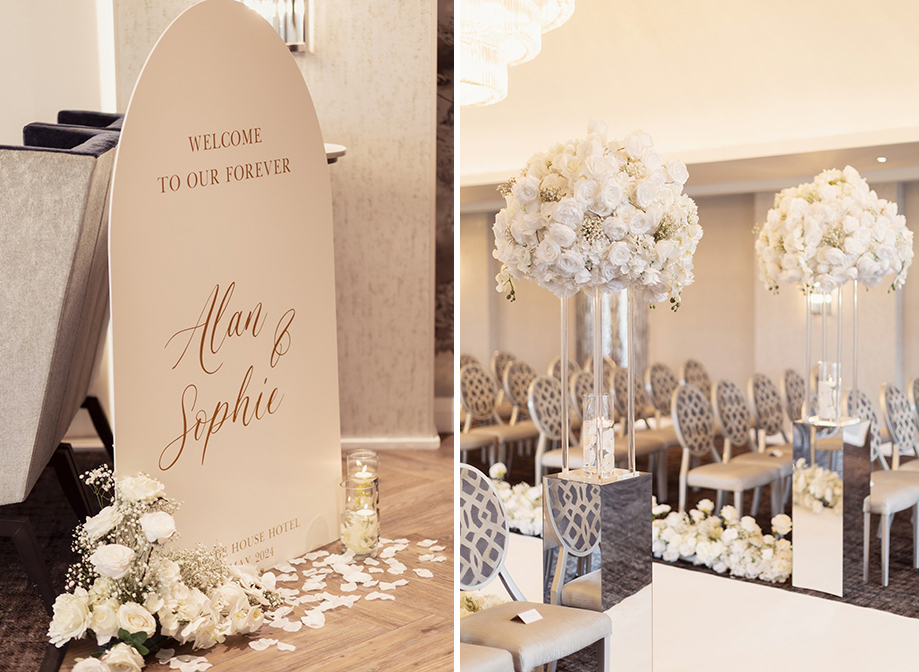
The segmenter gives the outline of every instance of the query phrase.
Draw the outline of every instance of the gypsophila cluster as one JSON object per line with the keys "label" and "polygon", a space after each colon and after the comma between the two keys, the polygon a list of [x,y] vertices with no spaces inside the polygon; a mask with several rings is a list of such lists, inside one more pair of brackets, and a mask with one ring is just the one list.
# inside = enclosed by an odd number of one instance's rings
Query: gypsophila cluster
{"label": "gypsophila cluster", "polygon": [[185,551],[167,547],[177,534],[173,515],[180,504],[166,497],[163,483],[144,474],[116,478],[107,467],[86,473],[84,480],[102,503],[110,502],[97,514],[86,519],[74,532],[73,548],[80,559],[69,569],[65,593],[56,597],[48,637],[58,647],[73,639],[92,637],[102,651],[99,657],[80,663],[83,668],[99,670],[141,670],[144,656],[169,637],[180,643],[191,642],[195,648],[209,648],[234,633],[256,632],[264,620],[264,611],[280,604],[272,573],[261,576],[254,567],[228,567],[222,559],[222,549],[208,550],[201,546]]}
{"label": "gypsophila cluster", "polygon": [[652,497],[652,549],[654,556],[669,562],[683,560],[708,567],[718,572],[776,583],[787,581],[792,569],[792,543],[784,538],[791,530],[791,519],[783,513],[772,519],[772,534],[764,534],[751,516],[740,517],[733,506],[724,506],[718,516],[713,514],[714,504],[708,499],[701,500],[695,509],[681,513],[673,511],[668,504],[659,505]]}
{"label": "gypsophila cluster", "polygon": [[693,282],[692,258],[702,233],[695,203],[681,191],[689,175],[683,162],[672,160],[665,163],[648,134],[638,130],[619,140],[606,140],[606,127],[595,123],[585,139],[560,143],[531,157],[519,176],[501,186],[507,206],[498,213],[494,225],[496,248],[493,256],[503,264],[497,279],[497,289],[513,301],[513,278],[528,278],[562,298],[575,295],[581,288],[598,286],[605,292],[617,292],[626,287],[641,289],[652,304],[669,299],[675,310],[679,305],[682,289]]}
{"label": "gypsophila cluster", "polygon": [[827,509],[840,515],[842,510],[843,482],[839,475],[835,472],[817,465],[807,467],[805,458],[800,458],[795,465],[792,483],[794,505],[803,507],[818,514]]}
{"label": "gypsophila cluster", "polygon": [[797,284],[804,288],[827,292],[854,280],[874,288],[887,274],[895,274],[890,289],[899,289],[905,281],[913,256],[912,244],[913,234],[906,227],[905,218],[897,213],[897,204],[879,198],[854,168],[847,166],[842,170],[827,170],[816,176],[813,182],[782,190],[775,196],[775,202],[759,232],[755,247],[760,276],[769,290],[777,292],[779,282]]}
{"label": "gypsophila cluster", "polygon": [[509,527],[529,536],[539,536],[542,531],[542,486],[532,486],[522,482],[512,486],[503,479],[507,472],[507,467],[503,463],[497,462],[490,467],[489,474],[499,496],[503,502],[507,514]]}

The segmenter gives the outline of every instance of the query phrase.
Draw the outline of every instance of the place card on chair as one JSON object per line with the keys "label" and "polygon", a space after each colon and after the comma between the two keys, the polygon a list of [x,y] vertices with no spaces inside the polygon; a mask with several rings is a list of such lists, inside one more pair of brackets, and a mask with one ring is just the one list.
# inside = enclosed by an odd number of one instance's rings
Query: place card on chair
{"label": "place card on chair", "polygon": [[518,614],[511,620],[518,620],[527,625],[533,623],[542,619],[542,617],[536,609],[532,609],[525,611]]}
{"label": "place card on chair", "polygon": [[114,370],[116,471],[125,475],[143,471],[165,483],[169,495],[184,502],[176,517],[183,546],[223,544],[230,562],[274,565],[338,538],[337,489],[341,479],[334,265],[329,171],[316,113],[300,71],[278,33],[253,11],[232,0],[205,0],[180,15],[158,41],[141,74],[124,119],[112,190],[110,239]]}

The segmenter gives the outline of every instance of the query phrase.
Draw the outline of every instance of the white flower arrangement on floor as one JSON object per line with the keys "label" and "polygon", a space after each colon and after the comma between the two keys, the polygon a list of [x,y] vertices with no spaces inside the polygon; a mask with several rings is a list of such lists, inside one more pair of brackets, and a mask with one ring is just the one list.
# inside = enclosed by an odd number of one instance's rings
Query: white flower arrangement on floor
{"label": "white flower arrangement on floor", "polygon": [[522,482],[512,486],[503,479],[507,472],[507,468],[503,463],[497,462],[490,467],[489,475],[505,507],[507,513],[509,527],[519,530],[523,534],[529,536],[540,536],[542,532],[542,486],[532,486]]}
{"label": "white flower arrangement on floor", "polygon": [[507,204],[498,214],[494,224],[495,256],[503,265],[497,279],[499,290],[514,300],[513,278],[528,278],[562,298],[574,296],[581,288],[598,286],[605,292],[616,292],[628,286],[643,288],[650,302],[655,303],[669,299],[674,309],[678,308],[682,289],[693,282],[692,258],[702,233],[695,203],[681,191],[689,176],[685,164],[675,159],[665,163],[648,134],[638,130],[619,140],[607,140],[605,125],[595,123],[585,139],[555,144],[547,150],[533,155],[519,174],[499,188]]}
{"label": "white flower arrangement on floor", "polygon": [[101,502],[110,498],[111,503],[75,529],[73,548],[81,557],[68,571],[66,592],[57,597],[48,634],[51,642],[59,647],[71,640],[92,636],[102,652],[77,664],[74,672],[138,672],[145,666],[143,657],[169,639],[192,644],[195,649],[208,648],[236,633],[256,632],[264,622],[265,612],[280,605],[280,598],[274,587],[274,574],[260,575],[255,566],[227,566],[218,547],[210,551],[201,546],[187,550],[169,549],[167,544],[177,534],[173,515],[180,504],[166,497],[163,483],[144,475],[116,478],[105,465],[83,476]]}
{"label": "white flower arrangement on floor", "polygon": [[854,168],[847,166],[842,170],[827,170],[816,176],[813,182],[782,190],[776,195],[774,204],[760,230],[755,246],[760,275],[768,290],[777,291],[779,282],[792,283],[826,292],[853,280],[874,288],[886,274],[896,273],[890,289],[899,289],[905,281],[913,256],[912,244],[913,234],[906,227],[905,218],[897,213],[897,204],[879,198]]}
{"label": "white flower arrangement on floor", "polygon": [[806,462],[805,458],[800,458],[795,465],[792,484],[794,505],[806,508],[814,513],[819,514],[825,510],[841,515],[842,511],[843,485],[841,477],[834,471],[815,465],[806,468]]}
{"label": "white flower arrangement on floor", "polygon": [[493,594],[483,594],[478,591],[460,591],[459,602],[460,617],[461,619],[472,614],[497,605],[511,601],[507,598],[503,598]]}
{"label": "white flower arrangement on floor", "polygon": [[668,504],[659,505],[652,497],[652,549],[654,556],[669,562],[683,560],[708,567],[718,572],[776,583],[784,582],[790,577],[792,566],[792,543],[784,538],[791,530],[791,518],[783,513],[772,519],[772,534],[764,535],[752,516],[740,517],[734,506],[723,506],[720,515],[713,515],[714,504],[708,498],[701,501],[688,513],[673,512]]}

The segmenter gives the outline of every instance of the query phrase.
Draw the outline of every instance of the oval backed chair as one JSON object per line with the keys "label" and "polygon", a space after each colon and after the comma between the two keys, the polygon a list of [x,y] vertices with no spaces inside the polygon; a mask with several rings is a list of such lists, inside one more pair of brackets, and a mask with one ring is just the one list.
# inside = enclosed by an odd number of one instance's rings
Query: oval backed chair
{"label": "oval backed chair", "polygon": [[501,418],[509,421],[513,414],[513,406],[506,397],[502,384],[505,371],[510,364],[516,359],[514,355],[508,352],[499,350],[494,352],[490,361],[490,366],[492,375],[499,385],[498,396],[496,400],[496,411]]}
{"label": "oval backed chair", "polygon": [[[535,440],[539,434],[534,424],[529,421],[519,422],[514,425],[494,424],[486,424],[490,422],[496,422],[495,405],[498,391],[495,382],[481,366],[471,363],[460,370],[460,397],[462,407],[466,414],[466,422],[462,433],[474,432],[478,435],[493,435],[498,454],[497,460],[503,462],[510,468],[508,461],[513,455],[507,450],[508,444],[519,444]],[[482,423],[473,429],[472,425],[473,420]],[[493,454],[490,461],[494,462]]]}
{"label": "oval backed chair", "polygon": [[[559,554],[550,594],[550,603],[602,612],[601,599],[601,573],[599,569],[591,571],[591,560],[594,550],[599,546],[601,533],[600,498],[591,496],[591,486],[585,483],[551,478],[546,480],[544,492],[546,514],[553,534],[559,545]],[[578,558],[576,576],[571,581],[566,581],[568,557]]]}
{"label": "oval backed chair", "polygon": [[[723,443],[723,461],[732,464],[756,464],[770,467],[776,471],[775,480],[770,487],[773,511],[782,512],[784,507],[784,482],[791,477],[793,470],[793,453],[790,447],[776,448],[769,451],[759,452],[755,449],[735,455],[734,448],[751,448],[750,431],[753,425],[748,403],[740,388],[731,381],[719,380],[714,386],[712,394],[712,404],[716,420],[722,429]],[[761,488],[756,488],[751,514],[756,517],[761,495]]]}
{"label": "oval backed chair", "polygon": [[[549,376],[538,376],[531,382],[528,392],[528,412],[539,433],[535,458],[535,476],[537,485],[542,482],[542,475],[545,468],[562,470],[562,448],[549,450],[550,442],[560,441],[562,436],[562,423],[561,414],[562,392],[560,383],[556,378]],[[579,469],[584,467],[583,456],[580,446],[574,441],[570,439],[568,459],[569,469]]]}
{"label": "oval backed chair", "polygon": [[[496,578],[500,579],[513,601],[495,606],[465,617],[460,622],[460,643],[504,649],[510,652],[516,672],[529,672],[534,668],[548,664],[552,670],[556,660],[592,645],[596,647],[599,672],[606,672],[610,663],[610,638],[613,623],[606,614],[549,604],[527,602],[505,567],[509,536],[506,512],[502,502],[489,479],[473,467],[460,465],[460,517],[459,584],[461,590],[478,590],[488,585]],[[542,618],[526,625],[517,619],[517,615],[530,610],[536,610]]]}
{"label": "oval backed chair", "polygon": [[[672,419],[683,450],[679,483],[679,511],[685,511],[687,487],[707,488],[716,490],[716,511],[721,511],[724,491],[733,492],[735,509],[742,515],[743,492],[774,483],[776,479],[776,470],[770,467],[756,464],[725,463],[714,447],[714,416],[711,404],[699,389],[691,385],[682,385],[674,391],[672,403]],[[690,469],[690,463],[693,456],[701,457],[709,454],[715,461]]]}
{"label": "oval backed chair", "polygon": [[[863,502],[864,525],[863,540],[863,580],[868,582],[872,515],[879,516],[878,530],[881,538],[881,555],[882,585],[887,587],[889,580],[890,532],[894,514],[912,508],[913,540],[913,568],[919,567],[919,471],[902,469],[897,470],[899,445],[895,441],[893,446],[894,456],[893,460],[894,470],[888,470],[886,462],[882,462],[882,469],[871,471],[870,495]],[[852,417],[858,417],[869,422],[869,441],[872,464],[881,457],[880,448],[882,437],[876,409],[866,394],[860,390],[847,390],[846,399],[847,414]]]}
{"label": "oval backed chair", "polygon": [[706,398],[710,398],[712,385],[710,377],[705,366],[697,360],[693,359],[688,359],[682,365],[679,372],[680,380],[685,384],[692,385],[702,391]]}
{"label": "oval backed chair", "polygon": [[[617,367],[614,361],[608,356],[604,356],[602,366],[604,378],[604,384],[607,388],[611,388],[613,383],[613,373]],[[583,368],[584,371],[594,372],[593,365],[593,358],[592,355],[585,360]]]}
{"label": "oval backed chair", "polygon": [[538,375],[535,369],[521,360],[514,360],[505,368],[502,381],[505,395],[509,402],[514,406],[510,419],[510,424],[514,426],[519,420],[527,418],[527,391],[532,380]]}

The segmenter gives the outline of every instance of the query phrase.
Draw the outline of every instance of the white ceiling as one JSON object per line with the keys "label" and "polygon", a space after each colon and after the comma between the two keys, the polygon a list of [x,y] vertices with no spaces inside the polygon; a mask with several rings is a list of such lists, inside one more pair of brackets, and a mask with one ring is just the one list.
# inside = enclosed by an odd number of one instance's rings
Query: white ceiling
{"label": "white ceiling", "polygon": [[[516,173],[531,154],[561,140],[584,136],[590,118],[607,122],[611,138],[639,128],[651,134],[660,152],[687,162],[737,170],[737,160],[919,142],[919,2],[890,0],[759,0],[578,0],[575,14],[567,24],[544,35],[542,52],[531,62],[509,68],[509,97],[497,105],[459,110],[460,180],[463,186],[497,183]],[[919,150],[901,147],[902,166],[919,166]],[[711,175],[705,179],[716,181],[724,176]]]}

